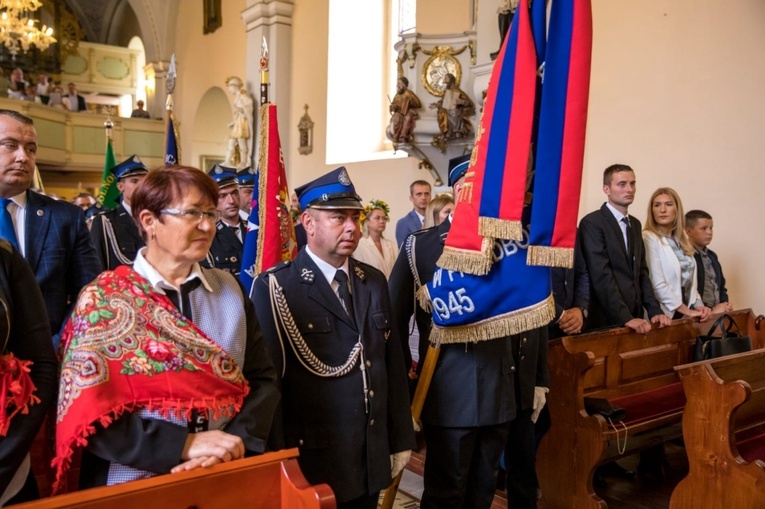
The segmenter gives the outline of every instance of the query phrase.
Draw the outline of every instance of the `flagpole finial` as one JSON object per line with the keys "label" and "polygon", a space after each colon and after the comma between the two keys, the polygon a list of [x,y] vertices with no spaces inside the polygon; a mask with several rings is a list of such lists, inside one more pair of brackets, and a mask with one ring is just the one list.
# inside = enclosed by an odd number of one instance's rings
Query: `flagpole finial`
{"label": "flagpole finial", "polygon": [[173,106],[172,97],[174,90],[177,76],[175,58],[174,52],[171,57],[170,63],[166,78],[166,90],[167,96],[166,109],[171,110]]}
{"label": "flagpole finial", "polygon": [[267,41],[265,36],[263,36],[261,48],[260,69],[260,73],[261,81],[260,85],[261,99],[260,104],[262,105],[268,102],[269,71],[268,67],[269,61],[269,53]]}
{"label": "flagpole finial", "polygon": [[114,124],[111,118],[111,108],[107,106],[106,118],[103,124],[105,129],[106,137],[110,141],[112,137],[112,131]]}

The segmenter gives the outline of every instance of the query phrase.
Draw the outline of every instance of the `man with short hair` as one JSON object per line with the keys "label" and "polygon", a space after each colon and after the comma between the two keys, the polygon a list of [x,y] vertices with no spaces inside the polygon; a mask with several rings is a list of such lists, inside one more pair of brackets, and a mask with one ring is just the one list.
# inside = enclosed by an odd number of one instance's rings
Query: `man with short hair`
{"label": "man with short hair", "polygon": [[427,181],[421,180],[415,180],[410,186],[410,200],[415,208],[398,221],[396,225],[396,236],[397,244],[401,247],[409,234],[422,229],[426,210],[431,198],[431,186]]}
{"label": "man with short hair", "polygon": [[712,313],[727,313],[732,312],[733,308],[729,301],[725,280],[717,254],[708,248],[713,238],[713,220],[710,214],[701,210],[691,210],[685,214],[685,230],[695,250],[694,256],[697,264],[698,291],[705,306],[712,308]]}
{"label": "man with short hair", "polygon": [[142,181],[149,171],[135,154],[109,170],[115,179],[122,198],[121,202],[115,209],[102,212],[96,215],[92,223],[91,232],[92,243],[104,267],[108,270],[113,270],[120,265],[132,265],[138,252],[145,244],[132,217],[132,196],[138,184]]}
{"label": "man with short hair", "polygon": [[131,114],[131,118],[143,118],[147,119],[151,118],[149,113],[144,109],[144,104],[145,104],[143,100],[138,100],[136,103],[137,108],[133,110]]}
{"label": "man with short hair", "polygon": [[37,150],[37,135],[33,120],[15,111],[0,109],[0,237],[5,238],[20,250],[31,267],[42,292],[48,313],[54,344],[58,344],[60,330],[72,303],[83,287],[94,279],[102,270],[101,264],[92,246],[82,210],[70,203],[53,199],[29,190],[34,172]]}
{"label": "man with short hair", "polygon": [[223,269],[238,277],[240,272],[244,238],[246,234],[246,224],[240,216],[240,198],[239,187],[235,168],[226,167],[216,164],[208,173],[217,182],[219,190],[219,198],[217,209],[220,216],[216,224],[216,233],[206,260],[200,262],[203,266]]}
{"label": "man with short hair", "polygon": [[[653,323],[662,326],[671,324],[670,318],[664,315],[656,299],[649,274],[641,232],[641,223],[634,217],[628,214],[628,208],[634,201],[636,186],[635,174],[631,167],[621,164],[614,164],[605,169],[603,179],[603,191],[607,196],[607,201],[600,209],[585,216],[579,224],[579,241],[590,279],[590,299],[589,314],[586,325],[589,330],[608,327],[628,327],[639,333],[646,333],[651,330]],[[643,317],[647,310],[650,322]]]}
{"label": "man with short hair", "polygon": [[249,166],[236,173],[239,186],[240,196],[240,210],[245,221],[247,221],[250,213],[256,178],[256,174],[255,169]]}
{"label": "man with short hair", "polygon": [[86,102],[83,96],[79,95],[76,86],[72,81],[68,85],[68,95],[64,97],[68,102],[68,109],[73,112],[83,111],[87,110]]}
{"label": "man with short hair", "polygon": [[361,237],[359,218],[363,207],[345,168],[341,167],[296,189],[303,211],[301,219],[307,234],[307,245],[292,262],[285,262],[260,275],[254,284],[254,300],[258,318],[279,375],[282,397],[286,446],[300,448],[299,465],[310,484],[327,483],[333,490],[340,509],[376,509],[379,494],[404,467],[415,444],[406,380],[398,337],[391,327],[391,312],[386,279],[382,272],[351,257]]}
{"label": "man with short hair", "polygon": [[71,202],[85,211],[89,208],[96,203],[96,199],[92,194],[85,192],[80,192]]}

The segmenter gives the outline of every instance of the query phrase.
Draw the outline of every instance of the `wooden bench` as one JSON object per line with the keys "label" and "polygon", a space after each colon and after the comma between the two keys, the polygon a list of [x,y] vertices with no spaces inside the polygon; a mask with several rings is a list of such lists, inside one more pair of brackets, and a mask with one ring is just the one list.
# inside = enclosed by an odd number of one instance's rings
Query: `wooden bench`
{"label": "wooden bench", "polygon": [[701,507],[727,507],[739,509],[760,509],[765,507],[765,411],[765,349],[753,352],[681,366],[675,368],[684,388],[687,401],[683,417],[683,434],[689,462],[689,473],[673,491],[670,502],[671,509],[693,509]]}
{"label": "wooden bench", "polygon": [[[592,483],[593,473],[598,465],[620,457],[619,445],[624,445],[625,430],[619,423],[615,431],[601,415],[588,415],[584,407],[584,397],[606,398],[613,404],[626,409],[626,455],[682,435],[681,422],[685,399],[681,384],[674,373],[674,367],[690,362],[696,336],[707,332],[716,317],[712,317],[702,325],[689,319],[674,321],[671,326],[652,330],[647,334],[638,334],[626,327],[561,338],[550,342],[548,356],[551,377],[548,398],[552,427],[539,446],[537,469],[546,508],[605,508],[607,503],[595,494]],[[745,309],[732,313],[743,334],[751,335],[754,348],[765,347],[765,334],[759,331],[758,322],[751,310]]]}
{"label": "wooden bench", "polygon": [[108,487],[95,488],[14,506],[23,509],[75,508],[80,509],[101,509],[150,507],[191,509],[272,508],[330,509],[336,508],[334,495],[328,485],[311,486],[304,478],[297,464],[298,449],[289,449],[182,473],[164,475]]}

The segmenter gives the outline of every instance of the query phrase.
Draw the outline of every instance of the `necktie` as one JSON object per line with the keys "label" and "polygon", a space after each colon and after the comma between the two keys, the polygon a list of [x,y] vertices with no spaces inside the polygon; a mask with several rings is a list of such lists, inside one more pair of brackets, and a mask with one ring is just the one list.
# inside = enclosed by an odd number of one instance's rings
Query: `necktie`
{"label": "necktie", "polygon": [[626,216],[620,220],[626,225],[626,244],[627,250],[629,257],[630,264],[632,264],[634,260],[634,250],[631,239],[631,228],[629,218]]}
{"label": "necktie", "polygon": [[347,274],[342,270],[337,270],[333,279],[338,282],[338,294],[342,304],[355,326],[355,324],[353,305],[352,298],[349,287],[349,282]]}
{"label": "necktie", "polygon": [[15,230],[12,217],[8,209],[8,204],[12,201],[8,198],[0,198],[0,207],[3,207],[0,211],[0,236],[10,242],[15,248],[19,249],[18,242]]}

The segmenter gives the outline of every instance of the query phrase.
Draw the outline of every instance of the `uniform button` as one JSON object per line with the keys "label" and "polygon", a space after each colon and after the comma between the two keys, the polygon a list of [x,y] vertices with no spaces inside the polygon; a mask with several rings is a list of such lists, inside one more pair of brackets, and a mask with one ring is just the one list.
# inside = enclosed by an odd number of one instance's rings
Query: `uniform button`
{"label": "uniform button", "polygon": [[524,337],[522,340],[523,343],[526,343],[527,342],[527,338]]}
{"label": "uniform button", "polygon": [[519,359],[524,360],[525,358],[525,356],[521,356],[521,358]]}
{"label": "uniform button", "polygon": [[300,439],[298,443],[300,445],[298,446],[303,446],[304,442],[303,439]]}
{"label": "uniform button", "polygon": [[374,397],[374,392],[375,391],[371,390],[369,392],[369,397],[372,398]]}
{"label": "uniform button", "polygon": [[516,370],[515,366],[512,366],[510,370],[512,371],[510,372],[514,372]]}
{"label": "uniform button", "polygon": [[372,364],[370,360],[367,360],[366,362],[366,366],[369,367],[371,367]]}
{"label": "uniform button", "polygon": [[373,419],[371,419],[369,424],[370,426],[374,426],[375,422],[375,420]]}
{"label": "uniform button", "polygon": [[308,329],[313,329],[313,324],[310,323],[307,325]]}

